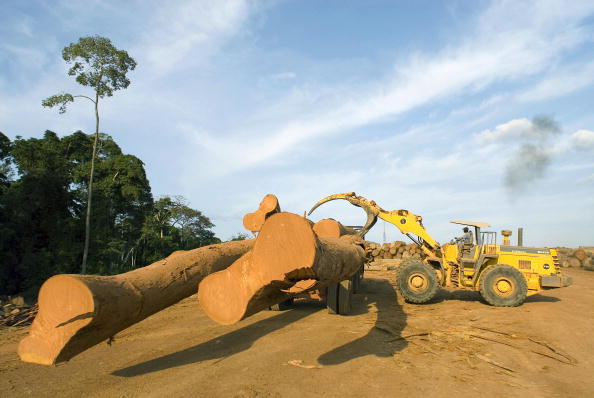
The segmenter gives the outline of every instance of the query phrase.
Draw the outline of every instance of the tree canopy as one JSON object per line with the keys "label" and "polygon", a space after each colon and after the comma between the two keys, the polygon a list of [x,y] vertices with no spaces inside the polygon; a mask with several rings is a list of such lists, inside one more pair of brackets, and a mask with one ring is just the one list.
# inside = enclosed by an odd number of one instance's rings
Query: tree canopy
{"label": "tree canopy", "polygon": [[[35,291],[46,278],[59,273],[77,273],[83,251],[86,184],[94,136],[79,131],[61,138],[51,131],[46,131],[42,138],[16,138],[13,142],[0,132],[0,259],[0,295]],[[213,223],[199,211],[191,208],[182,196],[164,196],[155,201],[141,159],[125,153],[109,135],[101,134],[99,138],[95,187],[96,203],[90,244],[92,249],[88,261],[88,272],[95,274],[115,274],[152,263],[177,250],[184,250],[219,242],[212,231]]]}
{"label": "tree canopy", "polygon": [[[62,57],[71,66],[68,72],[69,76],[75,76],[75,80],[81,85],[91,87],[95,93],[96,99],[87,98],[95,102],[98,98],[111,97],[114,91],[127,88],[131,83],[126,73],[136,68],[137,63],[126,51],[116,49],[108,38],[97,36],[81,37],[77,43],[72,43],[63,49]],[[51,96],[41,102],[44,107],[59,106],[59,112],[64,114],[68,102],[73,102],[76,97],[85,97],[81,95],[74,95],[67,93],[63,93]]]}

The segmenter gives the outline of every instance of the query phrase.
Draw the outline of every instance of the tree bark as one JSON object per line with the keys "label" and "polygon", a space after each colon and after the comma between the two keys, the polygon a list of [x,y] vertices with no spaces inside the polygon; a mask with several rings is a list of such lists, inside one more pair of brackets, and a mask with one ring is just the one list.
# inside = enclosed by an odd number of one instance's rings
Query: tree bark
{"label": "tree bark", "polygon": [[97,91],[96,93],[96,97],[94,102],[95,108],[96,128],[93,146],[91,166],[88,189],[88,197],[86,213],[85,228],[85,239],[81,271],[82,275],[86,273],[86,269],[90,238],[90,225],[92,201],[92,193],[94,173],[94,165],[96,156],[96,152],[99,136],[99,119],[98,104],[99,96]]}
{"label": "tree bark", "polygon": [[214,320],[222,324],[233,324],[259,311],[308,291],[321,289],[351,277],[365,263],[365,252],[362,239],[358,236],[346,235],[340,238],[319,238],[314,232],[310,221],[298,215],[290,213],[278,213],[269,217],[263,225],[255,242],[253,250],[243,256],[227,269],[208,276],[201,282],[198,293],[199,303],[206,314]]}
{"label": "tree bark", "polygon": [[195,293],[197,284],[208,274],[225,269],[253,246],[254,240],[245,240],[212,245],[188,251],[176,251],[166,258],[148,266],[115,276],[69,275],[57,275],[47,280],[41,288],[38,299],[39,312],[32,325],[28,336],[19,343],[18,353],[22,361],[48,365],[66,361],[94,345],[111,337],[120,331],[173,304]]}

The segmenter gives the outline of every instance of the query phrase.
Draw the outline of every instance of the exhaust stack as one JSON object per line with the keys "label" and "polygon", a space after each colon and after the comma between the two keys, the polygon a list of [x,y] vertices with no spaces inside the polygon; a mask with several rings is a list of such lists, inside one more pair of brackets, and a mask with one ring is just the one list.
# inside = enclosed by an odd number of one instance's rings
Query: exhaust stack
{"label": "exhaust stack", "polygon": [[510,241],[509,237],[512,235],[512,231],[508,230],[502,230],[501,233],[503,237],[503,244],[504,246],[508,246],[510,245]]}
{"label": "exhaust stack", "polygon": [[518,231],[517,241],[518,240],[517,246],[521,247],[522,245],[523,247],[523,228],[519,226]]}

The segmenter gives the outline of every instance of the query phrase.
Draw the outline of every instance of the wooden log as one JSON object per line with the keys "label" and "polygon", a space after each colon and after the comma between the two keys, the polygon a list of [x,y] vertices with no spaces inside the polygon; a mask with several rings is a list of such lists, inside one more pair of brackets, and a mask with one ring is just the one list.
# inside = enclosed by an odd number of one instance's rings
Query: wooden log
{"label": "wooden log", "polygon": [[586,253],[584,249],[578,248],[573,252],[573,256],[582,262],[586,259]]}
{"label": "wooden log", "polygon": [[115,276],[69,275],[57,275],[47,280],[41,287],[38,300],[39,312],[32,324],[29,334],[19,344],[18,353],[22,361],[48,365],[66,361],[87,349],[114,336],[118,332],[175,303],[195,293],[197,284],[208,274],[225,269],[251,248],[255,240],[244,240],[211,245],[188,251],[176,251],[166,258],[148,266]]}
{"label": "wooden log", "polygon": [[323,219],[313,224],[313,230],[316,234],[319,237],[338,238],[345,235],[355,235],[356,231],[351,228],[346,227],[339,222],[333,219]]}
{"label": "wooden log", "polygon": [[569,268],[570,267],[580,267],[582,266],[582,262],[578,259],[574,257],[569,257],[567,260]]}
{"label": "wooden log", "polygon": [[259,208],[255,212],[246,214],[243,219],[243,224],[245,228],[255,234],[259,232],[267,217],[273,214],[280,212],[280,207],[278,199],[275,195],[269,194],[264,197],[260,203]]}
{"label": "wooden log", "polygon": [[314,232],[310,221],[300,216],[290,213],[279,213],[273,215],[266,220],[256,240],[253,250],[243,256],[227,269],[210,275],[201,282],[198,292],[199,303],[206,314],[215,321],[224,324],[233,324],[261,310],[310,290],[323,289],[328,286],[350,278],[365,262],[364,242],[358,236],[346,235],[339,238],[318,238]]}

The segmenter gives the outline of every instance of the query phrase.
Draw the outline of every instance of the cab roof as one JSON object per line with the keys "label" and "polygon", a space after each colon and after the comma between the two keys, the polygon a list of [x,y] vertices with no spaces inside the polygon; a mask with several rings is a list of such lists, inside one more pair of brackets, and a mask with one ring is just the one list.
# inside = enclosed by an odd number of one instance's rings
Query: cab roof
{"label": "cab roof", "polygon": [[450,221],[451,223],[469,226],[477,227],[482,228],[486,228],[491,226],[490,224],[483,222],[479,222],[463,221],[459,221],[453,220],[455,221]]}

